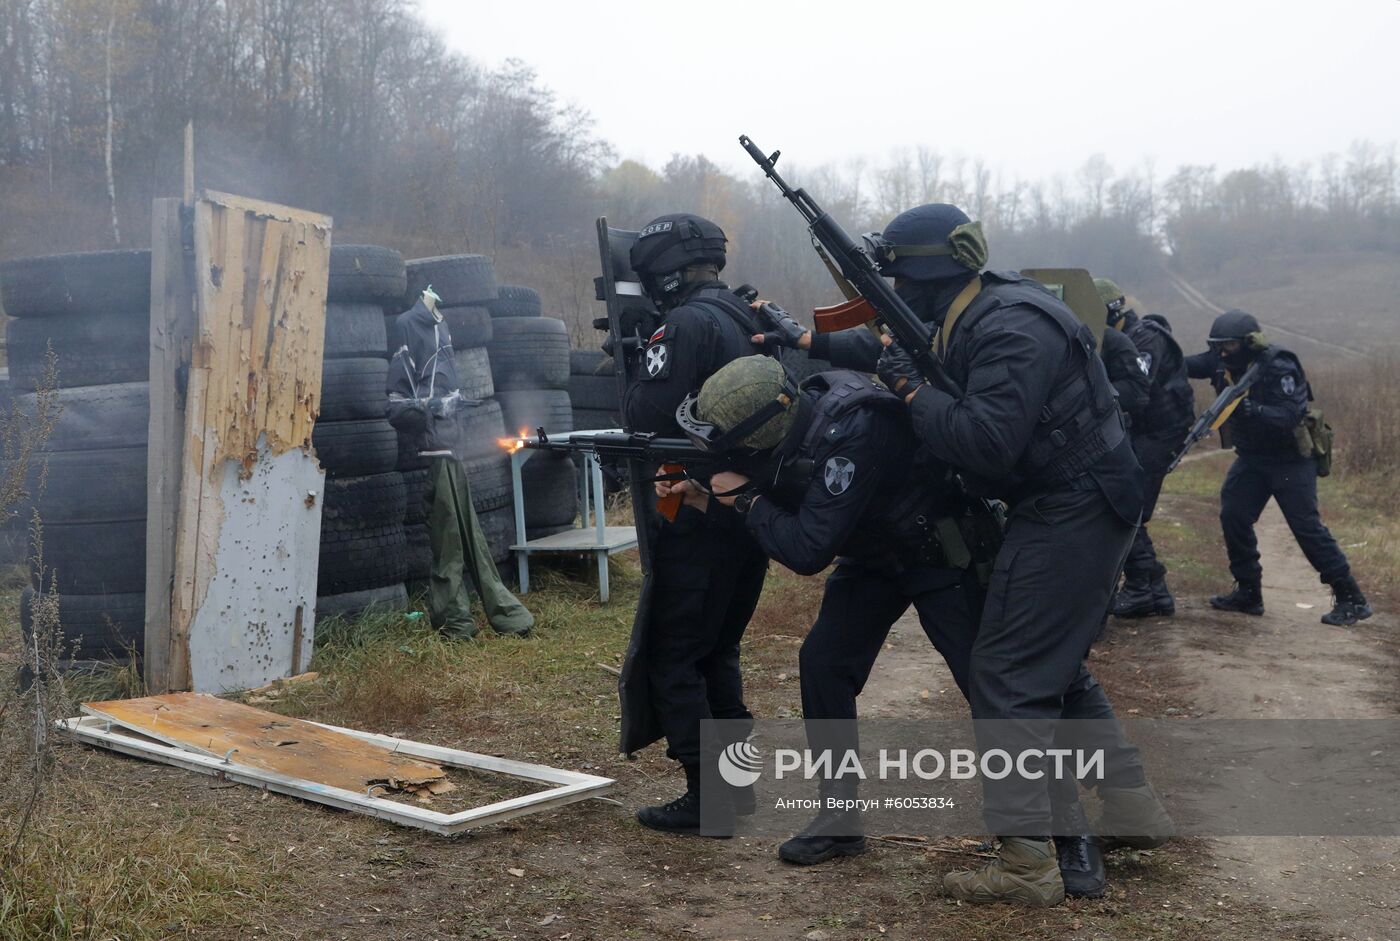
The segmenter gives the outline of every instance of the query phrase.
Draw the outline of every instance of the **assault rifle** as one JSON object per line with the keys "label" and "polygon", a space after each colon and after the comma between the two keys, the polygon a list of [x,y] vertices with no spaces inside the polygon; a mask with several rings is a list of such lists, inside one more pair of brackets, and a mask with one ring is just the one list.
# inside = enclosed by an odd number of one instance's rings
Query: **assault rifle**
{"label": "assault rifle", "polygon": [[1258,357],[1248,368],[1239,380],[1221,391],[1213,403],[1200,416],[1190,430],[1181,449],[1167,469],[1168,474],[1177,467],[1190,449],[1212,431],[1217,430],[1230,416],[1245,396],[1258,377],[1263,365],[1263,357]]}
{"label": "assault rifle", "polygon": [[880,253],[880,246],[867,235],[858,243],[802,189],[792,189],[774,169],[781,151],[766,155],[745,135],[741,135],[738,142],[805,219],[814,245],[848,299],[845,303],[813,311],[817,332],[824,333],[867,324],[883,324],[913,357],[917,366],[926,379],[951,393],[957,394],[932,350],[933,332],[894,291],[889,282],[881,275],[875,259]]}
{"label": "assault rifle", "polygon": [[[668,481],[692,479],[686,468],[704,466],[718,471],[733,466],[733,455],[709,452],[682,438],[663,438],[652,433],[617,431],[577,432],[549,435],[540,428],[536,437],[522,436],[502,440],[501,444],[512,453],[521,449],[566,453],[592,453],[598,457],[616,462],[633,461],[648,465],[661,465],[662,474],[642,482]],[[682,501],[677,493],[658,501],[657,511],[669,521],[674,521]]]}

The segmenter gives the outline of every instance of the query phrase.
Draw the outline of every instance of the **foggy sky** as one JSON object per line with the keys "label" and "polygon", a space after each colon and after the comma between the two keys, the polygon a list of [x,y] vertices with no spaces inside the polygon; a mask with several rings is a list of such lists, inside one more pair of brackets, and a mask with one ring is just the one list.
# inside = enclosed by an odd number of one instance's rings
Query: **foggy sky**
{"label": "foggy sky", "polygon": [[1090,154],[1101,153],[1121,172],[1151,160],[1163,174],[1181,163],[1213,163],[1225,169],[1274,159],[1294,163],[1345,150],[1358,137],[1386,144],[1400,139],[1400,0],[1272,0],[1072,0],[981,0],[955,5],[940,0],[822,3],[769,0],[587,4],[571,0],[419,0],[422,15],[445,34],[450,47],[489,67],[512,57],[526,61],[559,96],[592,112],[598,131],[619,153],[659,167],[674,153],[701,153],[735,170],[749,167],[735,140],[740,132],[804,165],[885,159],[896,149],[927,145],[947,155],[981,156],[1007,179],[1071,174]]}

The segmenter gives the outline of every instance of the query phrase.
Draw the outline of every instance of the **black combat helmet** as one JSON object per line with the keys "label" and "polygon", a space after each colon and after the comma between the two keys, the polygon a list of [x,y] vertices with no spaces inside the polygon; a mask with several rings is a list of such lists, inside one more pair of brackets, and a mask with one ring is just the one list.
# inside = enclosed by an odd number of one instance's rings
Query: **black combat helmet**
{"label": "black combat helmet", "polygon": [[1239,341],[1247,341],[1252,339],[1252,334],[1262,334],[1261,325],[1253,315],[1239,309],[1232,309],[1217,317],[1213,324],[1207,342],[1218,343],[1234,340]]}
{"label": "black combat helmet", "polygon": [[689,213],[674,213],[658,217],[643,227],[630,250],[630,264],[654,300],[660,303],[677,295],[685,284],[684,269],[693,265],[712,264],[722,271],[725,264],[726,237],[720,227],[705,218]]}
{"label": "black combat helmet", "polygon": [[987,248],[979,223],[973,223],[962,210],[952,204],[926,204],[906,211],[895,217],[882,232],[867,237],[874,246],[882,275],[921,281],[931,281],[965,276],[982,268],[986,264]]}

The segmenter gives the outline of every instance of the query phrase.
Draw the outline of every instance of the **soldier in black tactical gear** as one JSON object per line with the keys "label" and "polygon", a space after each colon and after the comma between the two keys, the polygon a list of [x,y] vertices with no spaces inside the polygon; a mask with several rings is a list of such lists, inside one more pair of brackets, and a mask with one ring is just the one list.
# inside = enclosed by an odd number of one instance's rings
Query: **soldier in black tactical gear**
{"label": "soldier in black tactical gear", "polygon": [[[638,821],[651,829],[685,833],[699,832],[700,722],[706,718],[752,720],[744,701],[740,668],[740,641],[761,592],[768,562],[735,511],[717,503],[706,513],[684,506],[673,522],[663,521],[652,544],[654,585],[647,627],[647,667],[651,704],[668,742],[667,755],[682,764],[688,785],[685,794],[665,805],[640,809]],[[664,317],[642,350],[640,378],[627,389],[623,405],[630,429],[678,437],[675,414],[682,400],[725,363],[754,352],[748,338],[757,329],[748,307],[718,278],[725,264],[725,235],[715,223],[690,213],[662,215],[643,228],[631,251],[631,265]],[[753,813],[752,791],[734,794],[735,812]],[[668,493],[670,484],[660,483],[657,495]]]}
{"label": "soldier in black tactical gear", "polygon": [[1140,406],[1133,410],[1129,431],[1135,453],[1145,473],[1144,515],[1124,565],[1124,583],[1116,595],[1112,614],[1124,618],[1174,615],[1176,606],[1166,583],[1166,567],[1158,560],[1146,526],[1154,511],[1168,469],[1194,419],[1194,399],[1187,375],[1184,356],[1164,318],[1140,317],[1128,305],[1124,293],[1110,280],[1096,277],[1095,284],[1106,307],[1106,325],[1113,329],[1104,336],[1121,331],[1133,342],[1137,351],[1136,365],[1145,381],[1146,393]]}
{"label": "soldier in black tactical gear", "polygon": [[[954,206],[934,203],[898,215],[878,238],[886,246],[880,272],[894,278],[895,292],[935,331],[935,347],[954,392],[928,384],[910,355],[891,342],[883,351],[867,330],[805,337],[812,355],[852,369],[877,369],[883,382],[910,404],[915,432],[929,453],[951,465],[975,494],[1003,499],[1009,506],[1005,540],[992,569],[986,604],[970,659],[969,688],[973,719],[1013,720],[1027,731],[1026,747],[1048,748],[1049,723],[1033,720],[1094,719],[1116,732],[1103,740],[1108,776],[1097,788],[1106,810],[1096,829],[1114,845],[1159,846],[1175,829],[1145,778],[1137,751],[1123,740],[1107,697],[1083,664],[1108,608],[1109,597],[1142,511],[1142,479],[1091,332],[1061,302],[1034,282],[1010,272],[982,271],[987,249],[979,228]],[[1061,832],[1052,818],[1050,793],[1045,783],[1020,779],[985,783],[986,819],[993,832],[1005,834],[998,859],[979,870],[948,874],[944,885],[958,898],[975,901],[1011,900],[1034,905],[1054,904],[1064,892],[1049,834]]]}
{"label": "soldier in black tactical gear", "polygon": [[[827,580],[820,614],[799,651],[803,717],[809,720],[809,747],[841,755],[859,746],[853,726],[857,700],[893,623],[912,605],[929,640],[941,652],[960,691],[967,697],[970,657],[982,610],[983,584],[1000,541],[1000,522],[987,502],[965,497],[947,466],[920,454],[907,411],[900,399],[865,375],[840,369],[807,378],[797,390],[777,360],[755,356],[729,363],[681,406],[681,428],[715,448],[714,440],[769,415],[743,439],[729,443],[752,451],[753,478],[726,470],[709,479],[714,498],[737,509],[768,556],[800,574],[815,574],[838,560]],[[807,828],[778,848],[780,859],[807,866],[866,850],[859,812],[822,810]],[[1056,810],[1061,819],[1081,819],[1060,858],[1063,886],[1069,895],[1098,897],[1105,887],[1101,852],[1082,835],[1089,829],[1072,783],[1057,795],[1069,805]],[[821,781],[821,797],[855,798],[859,781],[839,778]],[[710,498],[691,485],[687,497],[700,507]]]}
{"label": "soldier in black tactical gear", "polygon": [[1347,558],[1321,519],[1317,498],[1317,465],[1310,435],[1300,435],[1313,395],[1297,355],[1269,343],[1257,319],[1247,312],[1232,309],[1214,320],[1206,352],[1185,359],[1190,378],[1209,379],[1218,392],[1243,375],[1255,361],[1262,360],[1262,371],[1221,429],[1232,438],[1237,456],[1222,485],[1220,518],[1235,589],[1209,599],[1216,609],[1260,615],[1264,610],[1261,588],[1262,571],[1254,525],[1271,496],[1277,503],[1307,559],[1334,593],[1334,608],[1320,619],[1328,625],[1349,625],[1370,617],[1373,612],[1351,573]]}

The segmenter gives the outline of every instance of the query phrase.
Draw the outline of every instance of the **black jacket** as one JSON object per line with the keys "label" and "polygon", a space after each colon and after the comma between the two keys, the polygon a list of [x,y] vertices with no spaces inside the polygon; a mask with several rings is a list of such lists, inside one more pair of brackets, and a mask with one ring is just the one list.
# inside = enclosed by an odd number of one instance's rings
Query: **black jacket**
{"label": "black jacket", "polygon": [[[932,386],[920,389],[911,406],[915,430],[928,452],[974,479],[980,493],[1014,503],[1026,496],[1060,486],[1079,486],[1083,483],[1052,479],[1027,462],[1032,447],[1047,429],[1042,420],[1046,407],[1074,384],[1083,381],[1096,409],[1103,401],[1112,406],[1111,388],[1098,356],[1086,362],[1083,351],[1067,332],[1081,325],[1067,307],[1033,282],[1012,273],[984,271],[982,290],[952,329],[944,364],[950,378],[963,392],[955,396]],[[1143,475],[1126,434],[1087,468],[1090,485],[1102,491],[1123,519],[1135,523],[1142,515]],[[882,345],[867,329],[861,328],[813,337],[811,356],[830,359],[834,365],[870,372],[875,369]],[[1017,299],[1027,287],[1033,292],[1035,304],[1021,303]]]}
{"label": "black jacket", "polygon": [[1140,363],[1146,371],[1149,386],[1147,403],[1133,417],[1132,433],[1135,439],[1143,437],[1181,439],[1195,418],[1194,399],[1187,375],[1184,355],[1167,326],[1140,318],[1130,310],[1122,328],[1136,346]]}
{"label": "black jacket", "polygon": [[1139,351],[1133,340],[1121,331],[1110,327],[1104,330],[1100,352],[1108,378],[1114,388],[1120,408],[1129,419],[1129,427],[1136,427],[1148,403],[1150,395],[1149,377],[1144,362],[1140,360]]}
{"label": "black jacket", "polygon": [[[720,281],[699,285],[684,302],[668,312],[641,352],[641,367],[624,396],[623,409],[628,427],[635,431],[655,433],[664,436],[678,436],[682,433],[675,419],[676,410],[687,395],[698,391],[706,379],[732,360],[760,352],[750,339],[759,330],[748,317],[748,308]],[[689,506],[682,509],[668,529],[677,534],[694,531],[707,525],[731,532],[741,529],[742,521],[733,510],[712,499],[708,513],[703,516]]]}
{"label": "black jacket", "polygon": [[622,409],[632,430],[670,436],[678,435],[680,430],[675,420],[676,409],[687,395],[698,391],[703,382],[731,360],[761,352],[749,338],[758,331],[750,318],[746,323],[747,308],[723,283],[713,282],[699,286],[683,303],[669,311],[642,351],[642,367],[638,372],[638,379],[626,391]]}
{"label": "black jacket", "polygon": [[[916,461],[916,445],[907,411],[899,399],[864,375],[834,370],[805,380],[800,398],[798,419],[780,451],[783,464],[777,480],[756,500],[746,519],[747,525],[767,555],[798,573],[809,575],[822,571],[837,557],[863,564],[884,566],[894,571],[917,565],[918,544],[926,534],[915,519],[957,515],[964,504],[946,471],[938,481],[927,463]],[[851,390],[862,383],[862,399],[844,406]]]}
{"label": "black jacket", "polygon": [[[1247,410],[1242,401],[1225,424],[1237,454],[1285,460],[1302,460],[1295,438],[1295,430],[1303,420],[1312,397],[1310,388],[1298,357],[1290,351],[1276,346],[1270,346],[1254,355],[1265,359],[1261,374],[1252,385],[1247,398],[1253,405]],[[1234,381],[1222,359],[1214,350],[1186,357],[1186,365],[1191,379],[1209,379],[1217,394]]]}
{"label": "black jacket", "polygon": [[396,336],[402,343],[390,362],[387,380],[387,419],[399,432],[409,435],[420,454],[453,454],[459,451],[462,443],[459,411],[473,400],[463,400],[453,358],[452,341],[447,323],[420,299],[412,308],[396,319]]}

